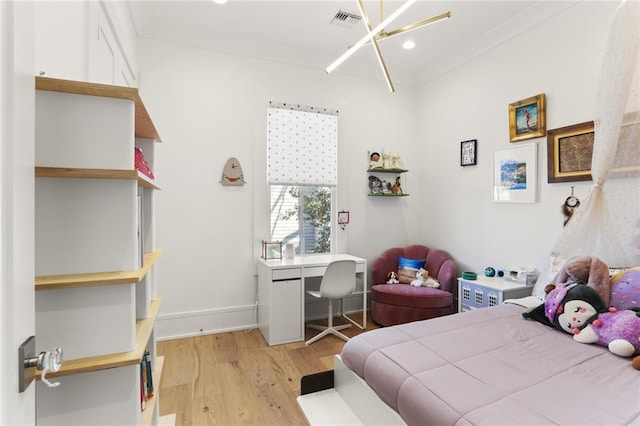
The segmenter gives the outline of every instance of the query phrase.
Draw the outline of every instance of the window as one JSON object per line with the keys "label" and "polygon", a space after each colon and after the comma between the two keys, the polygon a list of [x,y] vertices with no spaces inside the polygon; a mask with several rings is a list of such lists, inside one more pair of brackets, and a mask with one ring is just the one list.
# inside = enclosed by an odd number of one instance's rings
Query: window
{"label": "window", "polygon": [[293,242],[296,253],[331,253],[331,201],[332,191],[330,187],[310,187],[271,185],[271,239],[281,241],[285,244]]}
{"label": "window", "polygon": [[323,109],[282,104],[276,105],[272,103],[268,110],[268,145],[267,170],[271,193],[270,226],[270,239],[294,244],[296,254],[331,252],[334,209],[335,188],[337,184],[337,112],[331,113]]}

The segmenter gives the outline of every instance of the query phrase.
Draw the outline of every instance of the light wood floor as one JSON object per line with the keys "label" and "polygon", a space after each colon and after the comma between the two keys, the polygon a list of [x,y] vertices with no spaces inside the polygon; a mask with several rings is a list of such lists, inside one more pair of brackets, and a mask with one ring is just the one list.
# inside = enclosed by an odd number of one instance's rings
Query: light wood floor
{"label": "light wood floor", "polygon": [[[307,347],[302,342],[268,347],[258,328],[248,331],[240,331],[158,342],[158,354],[165,357],[164,368],[160,390],[160,415],[176,413],[176,426],[207,425],[303,425],[307,423],[296,401],[296,397],[300,395],[300,380],[302,376],[333,369],[333,355],[340,353],[345,342],[333,336],[328,336]],[[363,332],[357,327],[353,326],[343,331],[349,337]],[[320,331],[306,329],[306,340]],[[378,328],[374,323],[368,321],[367,330]]]}

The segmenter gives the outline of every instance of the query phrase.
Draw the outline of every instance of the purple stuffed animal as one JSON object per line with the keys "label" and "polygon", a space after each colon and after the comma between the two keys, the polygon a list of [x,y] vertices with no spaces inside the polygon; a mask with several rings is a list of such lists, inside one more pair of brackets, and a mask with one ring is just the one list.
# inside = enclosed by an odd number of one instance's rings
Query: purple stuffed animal
{"label": "purple stuffed animal", "polygon": [[630,310],[621,310],[619,311],[615,308],[610,308],[610,312],[599,314],[597,319],[592,322],[582,329],[574,329],[574,339],[576,342],[591,344],[596,343],[602,346],[607,346],[610,352],[623,357],[629,357],[640,353],[640,318],[637,312]]}
{"label": "purple stuffed animal", "polygon": [[[533,319],[573,335],[574,340],[581,343],[591,344],[595,343],[607,347],[611,353],[624,357],[631,357],[640,353],[640,309],[618,310],[614,308],[607,308],[599,295],[592,287],[579,283],[549,285],[545,302],[531,311],[522,315],[526,318]],[[634,359],[634,368],[638,368]]]}
{"label": "purple stuffed animal", "polygon": [[[531,310],[522,314],[523,317],[534,320],[574,335],[573,339],[577,342],[590,344],[595,343],[608,348],[611,353],[624,357],[631,357],[640,353],[640,309],[636,308],[620,310],[613,308],[607,308],[604,302],[596,290],[582,283],[567,283],[555,285],[548,285],[546,289],[547,295],[543,303]],[[640,356],[635,356],[632,365],[636,370],[640,370]]]}

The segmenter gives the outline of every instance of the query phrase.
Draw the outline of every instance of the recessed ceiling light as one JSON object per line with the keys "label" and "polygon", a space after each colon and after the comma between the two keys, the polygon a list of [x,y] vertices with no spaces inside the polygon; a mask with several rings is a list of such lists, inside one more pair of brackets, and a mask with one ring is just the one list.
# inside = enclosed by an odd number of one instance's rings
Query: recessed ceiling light
{"label": "recessed ceiling light", "polygon": [[228,0],[212,0],[214,3],[219,4],[223,4],[227,3]]}
{"label": "recessed ceiling light", "polygon": [[402,47],[407,50],[409,50],[415,48],[416,44],[413,40],[407,40],[403,42]]}

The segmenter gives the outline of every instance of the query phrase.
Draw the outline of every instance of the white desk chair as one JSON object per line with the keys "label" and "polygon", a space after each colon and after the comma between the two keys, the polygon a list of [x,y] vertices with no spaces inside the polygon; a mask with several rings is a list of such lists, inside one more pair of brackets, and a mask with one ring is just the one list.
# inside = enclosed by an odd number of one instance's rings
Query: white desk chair
{"label": "white desk chair", "polygon": [[318,298],[328,299],[328,327],[308,324],[307,327],[323,331],[304,343],[306,346],[330,334],[332,334],[346,341],[350,339],[339,331],[337,331],[350,327],[350,324],[333,326],[333,318],[332,299],[341,299],[350,294],[355,290],[356,280],[356,262],[352,260],[338,260],[328,264],[322,279],[319,291],[306,291],[312,296]]}

